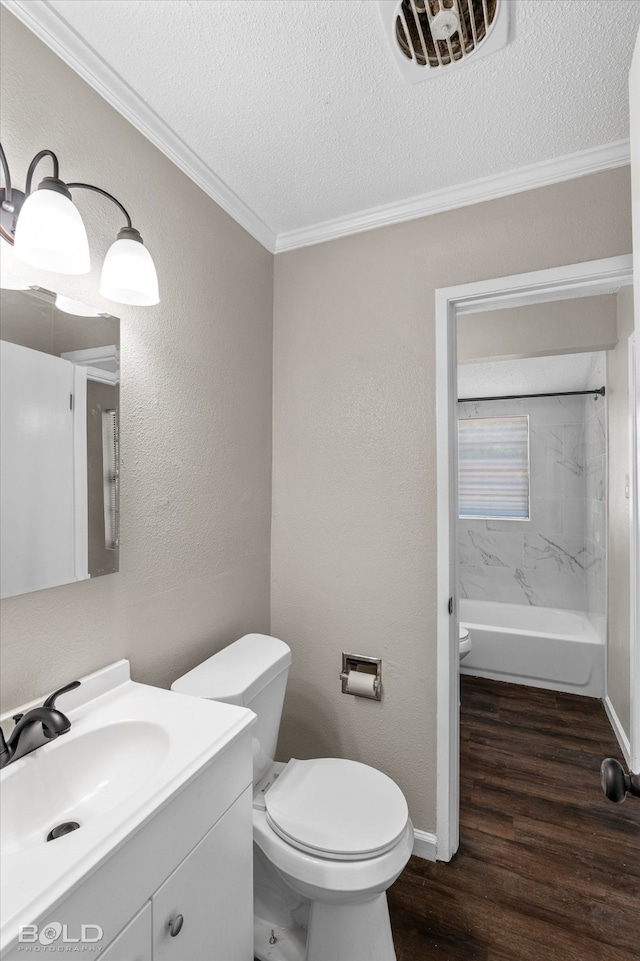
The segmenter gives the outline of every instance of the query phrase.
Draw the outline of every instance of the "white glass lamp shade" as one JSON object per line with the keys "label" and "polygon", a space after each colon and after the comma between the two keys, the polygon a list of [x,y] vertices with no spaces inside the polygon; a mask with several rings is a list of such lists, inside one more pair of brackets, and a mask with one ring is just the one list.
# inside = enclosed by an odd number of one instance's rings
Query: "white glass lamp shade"
{"label": "white glass lamp shade", "polygon": [[105,297],[116,302],[136,306],[150,306],[159,303],[158,279],[152,257],[141,241],[119,237],[109,249],[104,261],[101,278],[100,293]]}
{"label": "white glass lamp shade", "polygon": [[18,218],[15,234],[14,251],[16,257],[31,266],[54,272],[68,274],[82,274],[90,271],[89,246],[85,228],[81,216],[71,200],[56,190],[41,188],[30,194],[25,201]]}

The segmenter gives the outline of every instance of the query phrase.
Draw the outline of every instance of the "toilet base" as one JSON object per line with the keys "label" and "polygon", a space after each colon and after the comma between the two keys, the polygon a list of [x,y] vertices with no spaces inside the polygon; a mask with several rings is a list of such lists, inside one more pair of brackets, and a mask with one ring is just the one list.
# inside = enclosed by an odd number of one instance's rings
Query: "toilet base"
{"label": "toilet base", "polygon": [[338,958],[350,961],[397,961],[392,936],[386,894],[381,893],[371,900],[358,904],[338,905],[313,902],[310,914],[306,961],[333,961]]}
{"label": "toilet base", "polygon": [[257,961],[396,961],[386,895],[385,891],[359,903],[335,904],[302,899],[293,892],[268,862],[260,855],[255,861],[254,918],[254,954]]}
{"label": "toilet base", "polygon": [[256,916],[254,920],[254,954],[256,961],[305,961],[306,947],[306,931],[300,927],[275,923]]}
{"label": "toilet base", "polygon": [[254,954],[257,961],[361,961],[397,961],[392,936],[386,894],[382,893],[363,903],[344,906],[315,902],[310,905],[308,930],[294,922],[291,917],[286,920],[282,917],[277,920],[281,923],[254,916]]}

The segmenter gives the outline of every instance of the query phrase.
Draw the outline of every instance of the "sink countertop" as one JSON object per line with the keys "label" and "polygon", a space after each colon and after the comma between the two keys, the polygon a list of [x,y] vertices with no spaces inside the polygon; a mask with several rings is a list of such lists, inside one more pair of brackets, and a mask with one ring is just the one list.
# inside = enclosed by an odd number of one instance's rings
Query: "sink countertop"
{"label": "sink countertop", "polygon": [[[20,924],[31,924],[66,897],[211,762],[255,722],[255,715],[247,709],[179,694],[131,681],[128,661],[122,660],[81,679],[81,687],[61,697],[60,709],[71,719],[71,731],[12,763],[0,771],[0,799],[3,809],[3,837],[0,866],[3,880],[0,903],[0,951],[4,951],[17,940]],[[153,749],[148,772],[134,787],[123,782],[120,798],[119,771],[110,780],[106,753],[104,778],[93,785],[79,774],[80,792],[75,796],[73,782],[68,784],[70,801],[63,820],[74,819],[74,805],[83,811],[80,829],[47,844],[46,832],[11,830],[12,806],[5,798],[20,797],[21,781],[25,786],[25,806],[36,797],[42,809],[58,760],[62,768],[65,755],[80,759],[86,744],[102,758],[101,743],[112,737],[115,745],[114,758],[120,750],[128,754],[129,770],[137,755],[143,758],[145,750]],[[153,737],[135,746],[126,741],[151,732]],[[106,790],[109,803],[95,806],[94,797],[104,798]],[[41,698],[19,709],[24,712],[42,702]],[[54,810],[49,830],[60,821]],[[93,755],[90,760],[94,771],[100,769]],[[27,820],[23,810],[18,817]]]}

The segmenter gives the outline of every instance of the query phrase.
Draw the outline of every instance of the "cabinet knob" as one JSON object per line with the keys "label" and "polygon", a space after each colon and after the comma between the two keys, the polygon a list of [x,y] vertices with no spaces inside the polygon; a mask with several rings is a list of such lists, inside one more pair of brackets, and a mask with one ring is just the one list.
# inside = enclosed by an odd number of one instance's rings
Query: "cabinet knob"
{"label": "cabinet knob", "polygon": [[168,927],[170,932],[170,937],[175,937],[179,934],[181,930],[183,925],[184,919],[182,914],[178,914],[174,919],[170,919],[168,923]]}

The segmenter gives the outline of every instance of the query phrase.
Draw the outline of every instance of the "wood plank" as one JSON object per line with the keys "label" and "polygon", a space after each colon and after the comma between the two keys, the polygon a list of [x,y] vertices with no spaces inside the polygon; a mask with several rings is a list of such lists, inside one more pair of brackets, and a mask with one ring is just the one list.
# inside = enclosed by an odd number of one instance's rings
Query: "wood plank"
{"label": "wood plank", "polygon": [[461,783],[460,850],[450,864],[434,863],[413,857],[388,895],[398,961],[579,961],[630,961],[638,956],[638,920],[640,909],[640,802],[630,798],[620,806],[607,801],[600,788],[599,767],[605,755],[623,760],[600,701],[466,676],[461,677]]}

